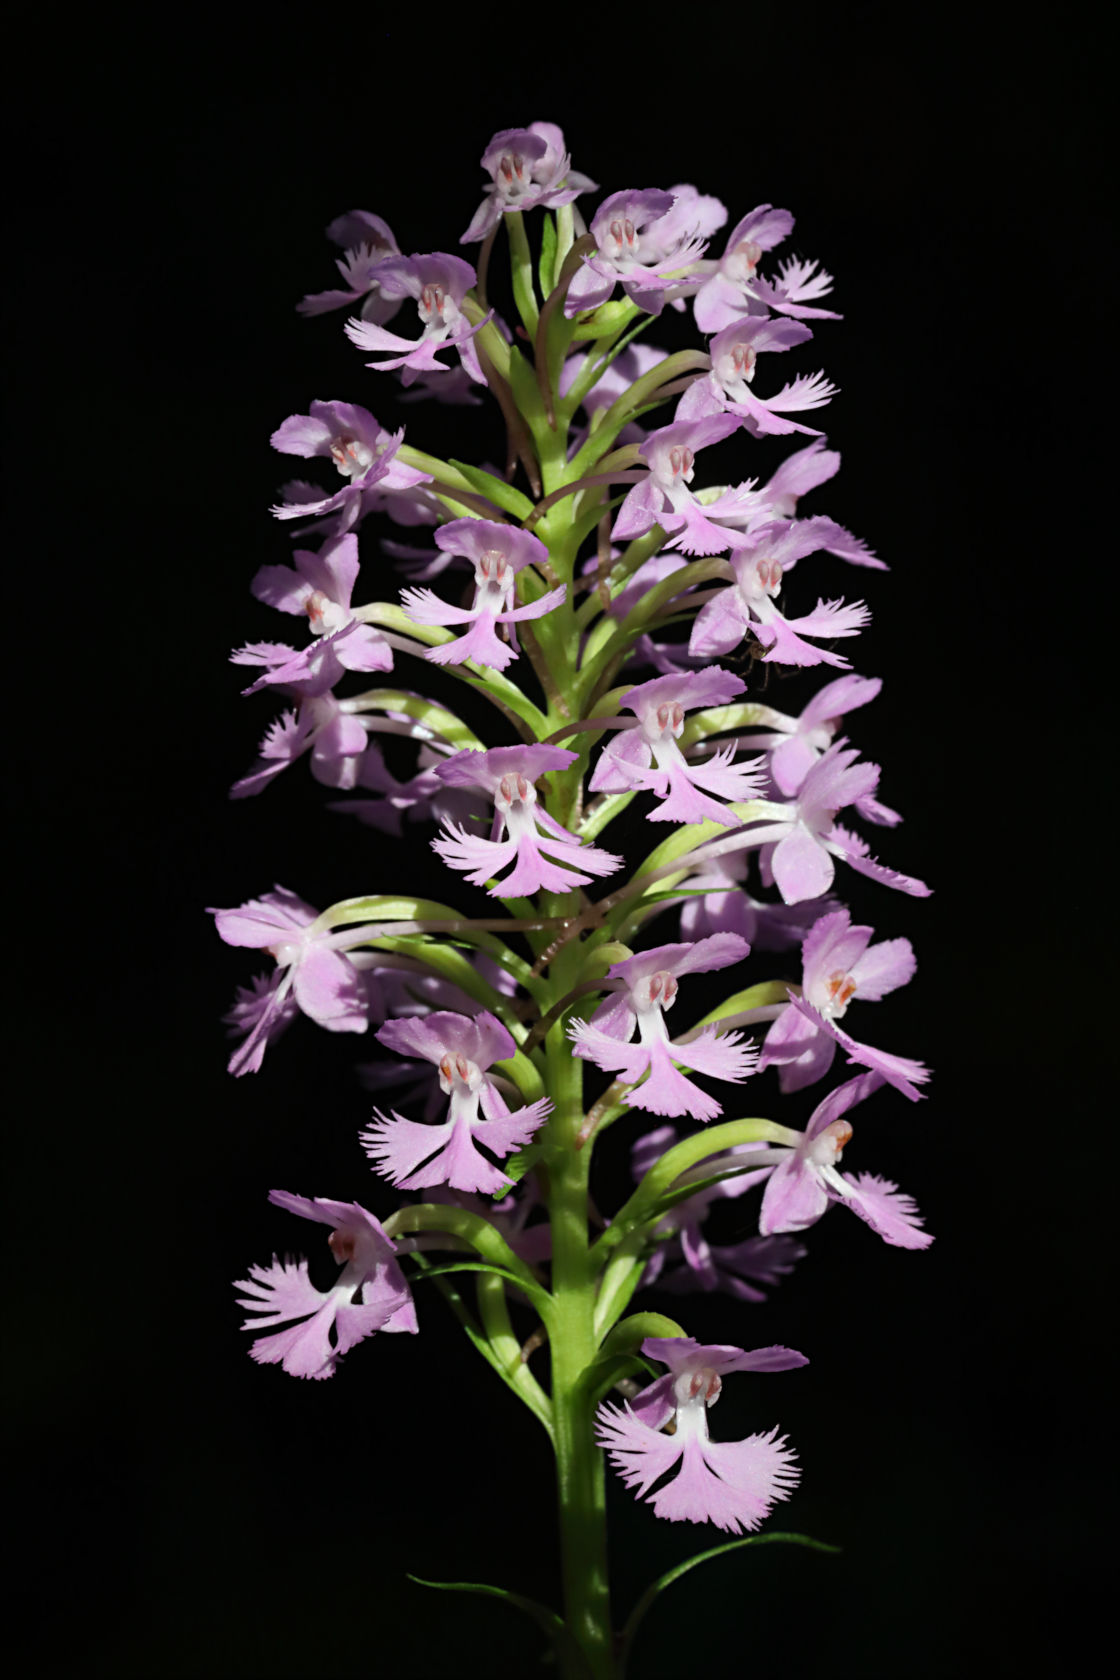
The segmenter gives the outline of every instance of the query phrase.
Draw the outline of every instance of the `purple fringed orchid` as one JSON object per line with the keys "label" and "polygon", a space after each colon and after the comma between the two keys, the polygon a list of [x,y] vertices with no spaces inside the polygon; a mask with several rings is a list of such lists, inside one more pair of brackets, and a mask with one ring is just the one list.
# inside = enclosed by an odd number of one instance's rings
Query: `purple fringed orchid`
{"label": "purple fringed orchid", "polygon": [[763,1196],[759,1229],[763,1235],[802,1231],[817,1221],[833,1200],[848,1207],[890,1245],[924,1250],[934,1238],[921,1228],[922,1220],[912,1199],[891,1182],[867,1173],[852,1179],[837,1169],[843,1153],[853,1134],[846,1113],[884,1083],[879,1073],[870,1071],[833,1090],[816,1108],[796,1148],[770,1151],[782,1157],[769,1176]]}
{"label": "purple fringed orchid", "polygon": [[357,523],[363,512],[363,498],[375,488],[382,492],[411,490],[431,480],[431,475],[401,464],[395,458],[404,436],[403,428],[393,434],[386,433],[369,411],[353,403],[314,400],[307,415],[290,415],[272,435],[270,442],[278,452],[309,458],[331,458],[346,484],[332,495],[316,498],[313,487],[301,482],[288,487],[295,498],[272,508],[273,514],[280,519],[337,514],[338,530],[347,530]]}
{"label": "purple fringed orchid", "polygon": [[812,922],[836,904],[830,898],[802,904],[766,903],[755,898],[743,888],[749,861],[746,852],[731,852],[706,859],[690,877],[680,883],[680,892],[690,892],[681,905],[680,929],[682,940],[696,940],[717,932],[733,932],[747,941],[753,952],[785,950],[801,943]]}
{"label": "purple fringed orchid", "polygon": [[420,746],[415,774],[402,783],[387,767],[381,747],[375,742],[370,742],[363,753],[357,773],[355,788],[371,791],[379,797],[334,802],[328,808],[338,813],[355,817],[362,823],[398,838],[402,836],[404,822],[419,823],[465,822],[481,812],[481,802],[469,792],[450,787],[440,780],[436,772],[445,759],[448,749],[425,743]]}
{"label": "purple fringed orchid", "polygon": [[395,1256],[398,1251],[377,1219],[359,1204],[304,1197],[276,1190],[269,1193],[270,1202],[300,1217],[333,1227],[327,1244],[342,1268],[332,1289],[322,1292],[310,1282],[307,1260],[279,1262],[274,1256],[271,1266],[250,1266],[248,1278],[233,1285],[244,1293],[237,1303],[253,1315],[241,1329],[256,1332],[267,1326],[288,1323],[289,1327],[256,1339],[249,1352],[258,1364],[280,1364],[290,1375],[319,1380],[332,1377],[343,1354],[377,1331],[416,1333],[418,1326],[410,1290]]}
{"label": "purple fringed orchid", "polygon": [[563,601],[566,587],[561,586],[522,606],[515,606],[517,574],[527,566],[547,564],[547,548],[530,533],[509,525],[482,519],[466,518],[449,522],[435,533],[435,542],[444,552],[472,560],[475,571],[475,598],[469,610],[449,605],[428,589],[402,590],[401,603],[415,623],[441,625],[470,624],[470,630],[448,643],[427,649],[424,657],[436,664],[461,663],[468,659],[501,671],[517,656],[516,648],[499,640],[495,627],[499,624],[510,625],[544,616]]}
{"label": "purple fringed orchid", "polygon": [[491,183],[484,188],[484,199],[459,243],[472,243],[485,239],[505,213],[539,207],[556,208],[573,202],[582,192],[596,189],[597,183],[578,171],[572,171],[561,128],[552,122],[537,121],[522,129],[511,129],[495,132],[480,160],[482,168],[491,176]]}
{"label": "purple fringed orchid", "polygon": [[696,452],[729,436],[741,424],[736,416],[715,414],[701,419],[680,420],[651,432],[638,451],[649,464],[649,474],[630,490],[620,508],[611,534],[614,541],[633,540],[660,524],[670,539],[665,547],[694,555],[716,555],[747,540],[738,529],[717,523],[723,517],[740,523],[767,510],[749,481],[727,491],[714,500],[702,504],[688,487],[694,477]]}
{"label": "purple fringed orchid", "polygon": [[[669,1040],[663,1012],[676,1001],[679,978],[687,974],[718,970],[742,961],[750,951],[745,941],[733,934],[718,934],[696,942],[663,945],[611,965],[601,986],[609,995],[587,1022],[574,1017],[567,1026],[577,1054],[635,1087],[622,1100],[624,1105],[669,1117],[685,1116],[706,1122],[722,1112],[722,1105],[683,1075],[674,1064],[729,1082],[740,1083],[756,1070],[756,1052],[735,1032],[721,1034],[710,1025],[684,1044]],[[630,1043],[637,1028],[639,1043]]]}
{"label": "purple fringed orchid", "polygon": [[[800,498],[833,477],[839,469],[841,458],[839,452],[827,449],[823,438],[818,437],[781,463],[761,492],[769,510],[769,518],[794,518]],[[887,569],[882,561],[867,560],[864,564],[873,564],[879,569]]]}
{"label": "purple fringed orchid", "polygon": [[[598,1408],[596,1435],[627,1485],[649,1500],[658,1516],[671,1521],[709,1522],[733,1534],[756,1531],[777,1501],[788,1498],[799,1478],[792,1452],[776,1429],[735,1442],[713,1442],[708,1435],[707,1410],[719,1399],[724,1375],[733,1372],[790,1370],[808,1364],[807,1358],[794,1350],[778,1346],[748,1351],[730,1345],[706,1344],[685,1338],[645,1338],[640,1349],[645,1356],[668,1366],[667,1373],[639,1393],[625,1408],[604,1403]],[[675,1468],[677,1474],[652,1494],[650,1487]],[[671,1436],[661,1432],[671,1418],[676,1426]]]}
{"label": "purple fringed orchid", "polygon": [[[867,704],[881,692],[882,680],[849,673],[829,682],[813,696],[797,718],[766,707],[765,730],[738,738],[740,746],[768,749],[770,774],[781,793],[788,798],[796,796],[811,768],[832,744],[840,723],[847,713]],[[890,826],[901,819],[874,800],[865,799],[856,806],[867,820],[883,822],[885,814]]]}
{"label": "purple fringed orchid", "polygon": [[827,404],[838,391],[821,372],[796,378],[769,399],[758,396],[751,387],[758,354],[787,350],[812,338],[812,331],[798,322],[764,317],[747,317],[724,328],[710,343],[711,372],[699,379],[683,395],[677,409],[677,419],[691,421],[721,412],[735,415],[754,436],[799,432],[819,436],[819,430],[786,418],[789,413],[816,409]]}
{"label": "purple fringed orchid", "polygon": [[351,671],[385,671],[393,669],[392,649],[377,628],[355,622],[351,610],[351,600],[359,569],[357,536],[351,532],[327,540],[318,552],[297,549],[293,554],[294,566],[266,565],[259,569],[249,587],[256,598],[281,611],[295,615],[305,614],[315,636],[328,636],[354,623],[353,631],[333,645],[340,666]]}
{"label": "purple fringed orchid", "polygon": [[250,694],[266,686],[283,686],[299,699],[299,709],[283,713],[270,725],[260,744],[258,764],[230,788],[231,799],[255,795],[295,760],[309,752],[312,775],[326,785],[344,789],[355,787],[367,739],[367,723],[350,709],[354,703],[338,699],[331,690],[344,673],[337,644],[355,636],[362,627],[355,621],[298,651],[279,643],[250,644],[230,655],[233,663],[266,666],[265,674],[242,693]]}
{"label": "purple fringed orchid", "polygon": [[824,271],[817,273],[817,264],[789,258],[779,269],[777,281],[769,282],[757,273],[760,258],[783,241],[793,229],[794,218],[789,211],[766,204],[757,207],[738,223],[729,236],[724,255],[717,261],[702,264],[709,273],[695,295],[694,310],[697,326],[706,334],[714,333],[747,315],[755,315],[767,307],[795,317],[841,319],[837,313],[815,306],[815,300],[830,292],[833,278]]}
{"label": "purple fringed orchid", "polygon": [[608,196],[594,216],[588,229],[596,242],[596,250],[584,258],[582,267],[573,278],[564,307],[568,316],[594,309],[608,301],[617,283],[640,310],[658,316],[667,298],[680,294],[688,282],[693,266],[706,247],[707,237],[726,221],[726,209],[715,199],[699,195],[691,185],[670,189],[625,190]]}
{"label": "purple fringed orchid", "polygon": [[868,926],[853,926],[848,911],[842,908],[819,918],[807,934],[802,947],[803,969],[802,996],[795,996],[770,1026],[759,1061],[759,1072],[772,1065],[778,1066],[781,1090],[788,1093],[814,1084],[829,1072],[838,1044],[848,1052],[849,1062],[870,1067],[913,1101],[921,1097],[914,1085],[927,1081],[929,1074],[921,1063],[861,1044],[836,1025],[854,998],[873,1003],[909,982],[917,967],[911,943],[903,937],[871,944],[874,930]]}
{"label": "purple fringed orchid", "polygon": [[[474,835],[452,821],[431,845],[449,866],[465,873],[472,884],[482,886],[493,877],[498,877],[489,895],[501,898],[529,896],[539,891],[563,892],[589,884],[592,876],[606,876],[618,868],[622,860],[617,856],[585,843],[551,817],[538,800],[534,783],[545,773],[567,769],[578,757],[573,751],[547,745],[525,745],[481,751],[463,750],[435,768],[436,777],[448,788],[481,789],[494,800],[494,819],[490,838]],[[497,873],[512,864],[512,871],[502,879]]]}
{"label": "purple fringed orchid", "polygon": [[400,306],[400,297],[387,297],[382,293],[379,282],[380,271],[387,258],[399,255],[399,247],[387,223],[377,215],[359,209],[337,218],[326,229],[328,239],[345,250],[336,263],[346,287],[308,295],[295,307],[306,316],[318,315],[361,302],[362,319],[384,324]]}
{"label": "purple fringed orchid", "polygon": [[212,908],[218,934],[226,944],[268,951],[277,965],[270,980],[257,979],[255,997],[243,990],[228,1018],[234,1026],[247,1028],[247,1035],[230,1058],[229,1071],[236,1075],[259,1071],[267,1047],[289,1023],[296,1007],[328,1031],[365,1032],[371,1010],[366,982],[349,957],[332,942],[338,937],[327,930],[311,931],[320,913],[295,894],[277,885],[272,891],[232,909]]}
{"label": "purple fringed orchid", "polygon": [[377,371],[402,370],[402,384],[407,388],[421,375],[448,373],[448,366],[437,358],[443,350],[455,349],[471,380],[484,383],[473,338],[487,319],[472,326],[462,309],[464,298],[476,281],[475,269],[461,258],[445,253],[433,253],[388,259],[379,270],[379,282],[385,296],[415,299],[422,330],[417,340],[401,337],[372,322],[352,319],[346,323],[346,334],[360,350],[395,352],[386,358],[365,364]]}
{"label": "purple fringed orchid", "polygon": [[747,829],[745,844],[760,846],[760,865],[765,883],[775,882],[787,905],[818,898],[830,889],[836,872],[834,859],[839,858],[864,875],[913,896],[929,897],[931,889],[923,882],[886,867],[868,855],[867,843],[835,822],[838,811],[875,796],[881,772],[876,764],[858,761],[858,752],[838,742],[827,750],[808,771],[795,802],[786,807],[786,815],[779,821],[766,821],[764,828]]}
{"label": "purple fringed orchid", "polygon": [[[759,1284],[776,1285],[808,1251],[788,1236],[753,1237],[733,1244],[710,1244],[701,1227],[713,1205],[739,1196],[769,1176],[769,1167],[730,1176],[678,1203],[655,1228],[656,1246],[641,1278],[641,1288],[654,1285],[673,1293],[721,1291],[746,1302],[759,1303],[767,1299]],[[660,1126],[636,1141],[631,1153],[632,1172],[638,1180],[677,1142],[676,1127]],[[766,1144],[746,1144],[734,1147],[721,1161],[740,1156],[745,1163]],[[706,1162],[691,1171],[698,1181],[708,1173]]]}
{"label": "purple fringed orchid", "polygon": [[594,792],[651,791],[663,801],[649,812],[650,820],[690,823],[712,820],[731,827],[739,820],[723,801],[746,802],[760,793],[763,760],[734,765],[735,743],[721,749],[704,762],[687,761],[678,744],[687,710],[726,704],[745,689],[742,679],[716,665],[695,672],[661,676],[630,689],[622,704],[638,721],[617,723],[618,732],[603,748],[588,787]]}
{"label": "purple fringed orchid", "polygon": [[511,1112],[494,1082],[485,1075],[494,1062],[514,1056],[516,1046],[509,1032],[491,1013],[482,1010],[473,1020],[458,1013],[439,1011],[422,1018],[387,1022],[377,1033],[379,1041],[398,1053],[433,1063],[439,1070],[440,1088],[450,1099],[447,1121],[435,1126],[410,1121],[393,1112],[391,1118],[376,1111],[376,1123],[360,1137],[377,1170],[403,1190],[443,1184],[460,1191],[494,1194],[514,1182],[480,1152],[480,1144],[499,1159],[526,1145],[554,1106],[547,1097]]}
{"label": "purple fringed orchid", "polygon": [[688,647],[692,657],[710,657],[731,652],[749,632],[763,649],[762,659],[790,665],[807,666],[824,663],[843,668],[850,662],[837,652],[812,645],[805,637],[849,638],[869,622],[870,614],[864,602],[820,601],[812,612],[797,618],[786,618],[775,603],[785,574],[797,561],[830,545],[834,551],[849,535],[831,519],[821,517],[799,521],[772,521],[750,532],[726,561],[736,581],[706,602],[695,619]]}

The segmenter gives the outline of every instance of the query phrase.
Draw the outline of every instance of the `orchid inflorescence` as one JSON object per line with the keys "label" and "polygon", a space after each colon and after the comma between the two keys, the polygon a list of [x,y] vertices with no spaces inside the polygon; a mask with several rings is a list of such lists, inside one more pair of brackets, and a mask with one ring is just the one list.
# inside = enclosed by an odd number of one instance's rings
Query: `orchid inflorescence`
{"label": "orchid inflorescence", "polygon": [[[509,450],[502,468],[422,454],[354,402],[316,400],[276,428],[273,446],[339,475],[285,484],[273,513],[301,525],[291,564],[262,565],[250,586],[260,602],[308,623],[308,640],[249,643],[231,655],[285,702],[233,797],[256,795],[299,758],[342,799],[331,806],[391,836],[422,832],[448,871],[485,893],[472,913],[403,893],[348,897],[321,912],[284,887],[214,915],[221,939],[268,953],[274,966],[237,994],[231,1073],[252,1072],[301,1013],[330,1031],[373,1034],[398,1061],[364,1071],[382,1102],[360,1135],[374,1172],[407,1196],[383,1223],[361,1204],[271,1191],[285,1213],[327,1226],[337,1278],[319,1289],[302,1260],[252,1266],[239,1286],[255,1361],[320,1381],[377,1331],[418,1331],[413,1289],[431,1278],[490,1365],[542,1423],[557,1451],[565,1615],[542,1611],[564,1673],[616,1674],[607,1596],[603,1455],[659,1516],[750,1535],[797,1483],[795,1452],[772,1425],[737,1441],[710,1438],[708,1416],[726,1376],[796,1369],[801,1352],[698,1343],[661,1312],[629,1310],[637,1290],[706,1291],[757,1302],[798,1263],[805,1234],[835,1201],[896,1247],[930,1244],[911,1198],[877,1173],[841,1171],[855,1109],[883,1087],[914,1102],[929,1074],[919,1061],[864,1043],[864,1008],[911,979],[916,961],[906,938],[878,939],[838,901],[848,870],[915,897],[930,889],[876,859],[849,821],[892,829],[901,818],[878,798],[880,771],[847,742],[847,720],[880,692],[841,652],[871,616],[865,603],[802,595],[793,570],[825,552],[861,569],[885,569],[865,543],[825,515],[799,516],[800,500],[835,476],[841,460],[810,423],[836,392],[819,371],[776,388],[766,359],[809,342],[833,283],[816,264],[772,255],[794,228],[790,212],[762,204],[735,224],[720,256],[707,254],[729,212],[692,186],[613,192],[586,221],[577,204],[596,184],[572,168],[560,128],[542,121],[496,134],[484,153],[485,198],[459,243],[480,248],[477,265],[449,252],[403,255],[382,218],[357,210],[330,224],[344,286],[303,299],[303,314],[348,310],[347,337],[414,400],[499,404]],[[657,1122],[628,1141],[634,1192],[606,1219],[588,1195],[592,1150],[611,1126],[645,1114]],[[767,481],[704,482],[703,451],[744,434],[802,439]],[[742,1086],[794,1092],[828,1079],[839,1048],[856,1074],[827,1088],[803,1131],[763,1118],[718,1118],[743,1108]],[[743,668],[830,667],[796,714],[749,697]],[[633,802],[662,835],[633,871],[598,838]],[[379,543],[410,580],[395,600],[365,599],[358,549],[377,578],[378,515],[408,533]],[[693,316],[704,348],[665,353],[638,338],[668,310]],[[493,245],[505,227],[517,323],[512,330],[486,296]],[[760,1190],[754,1232],[723,1244],[705,1227],[714,1209]],[[491,705],[494,737],[483,741],[445,698],[428,698],[435,666],[444,696],[465,684]],[[726,972],[732,995],[685,1030],[694,975]],[[596,1068],[606,1076],[588,1107],[582,1080]],[[472,1303],[448,1273],[475,1274]]]}

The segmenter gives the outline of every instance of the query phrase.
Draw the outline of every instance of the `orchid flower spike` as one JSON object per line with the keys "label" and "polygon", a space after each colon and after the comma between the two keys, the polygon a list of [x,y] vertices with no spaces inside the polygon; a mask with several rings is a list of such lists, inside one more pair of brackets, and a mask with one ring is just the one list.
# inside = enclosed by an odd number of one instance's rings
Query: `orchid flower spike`
{"label": "orchid flower spike", "polygon": [[[756,1531],[775,1503],[789,1497],[799,1478],[794,1455],[776,1429],[735,1442],[714,1442],[709,1437],[707,1411],[720,1397],[724,1375],[734,1372],[793,1370],[809,1362],[800,1352],[779,1346],[747,1351],[730,1345],[706,1344],[685,1338],[645,1338],[641,1354],[668,1366],[668,1371],[623,1408],[605,1403],[598,1408],[596,1436],[626,1483],[652,1504],[656,1515],[670,1521],[710,1522],[733,1534]],[[653,1485],[675,1468],[676,1474],[650,1495]],[[671,1419],[675,1427],[672,1436],[661,1432]]]}

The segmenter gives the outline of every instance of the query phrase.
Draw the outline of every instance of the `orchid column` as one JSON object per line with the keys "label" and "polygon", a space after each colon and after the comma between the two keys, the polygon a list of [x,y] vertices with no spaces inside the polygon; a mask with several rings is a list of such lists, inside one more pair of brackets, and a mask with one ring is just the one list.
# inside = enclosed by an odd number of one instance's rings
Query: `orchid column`
{"label": "orchid column", "polygon": [[[234,1002],[232,1073],[258,1071],[268,1048],[301,1013],[331,1031],[374,1035],[395,1060],[364,1069],[380,1105],[354,1126],[375,1174],[405,1196],[383,1223],[362,1204],[273,1190],[285,1213],[331,1228],[323,1288],[305,1261],[253,1266],[239,1287],[256,1360],[319,1381],[373,1333],[418,1331],[417,1285],[432,1283],[485,1360],[542,1424],[555,1449],[564,1577],[562,1614],[499,1588],[550,1637],[563,1675],[613,1680],[649,1603],[687,1564],[652,1586],[617,1633],[609,1606],[604,1458],[667,1521],[715,1525],[745,1545],[797,1482],[796,1455],[769,1418],[763,1375],[806,1363],[792,1348],[701,1344],[656,1306],[658,1292],[720,1291],[731,1299],[732,1328],[803,1256],[802,1234],[839,1201],[894,1247],[929,1245],[913,1202],[886,1178],[840,1171],[855,1108],[881,1090],[871,1114],[920,1099],[928,1071],[915,1059],[869,1045],[839,1024],[853,1003],[875,1002],[915,972],[908,939],[874,939],[838,899],[847,869],[912,896],[926,886],[875,860],[850,819],[892,828],[901,819],[878,798],[879,773],[837,731],[880,690],[838,651],[869,619],[865,603],[811,598],[792,574],[822,554],[881,571],[868,545],[822,514],[798,518],[799,500],[835,475],[840,459],[806,421],[836,393],[820,372],[774,387],[757,360],[808,343],[832,283],[813,263],[768,260],[793,227],[790,213],[764,204],[739,221],[719,258],[706,253],[728,212],[692,186],[613,192],[586,221],[575,201],[596,188],[571,166],[559,128],[543,122],[497,134],[484,154],[485,199],[460,243],[480,246],[477,267],[447,251],[403,256],[383,219],[357,210],[331,224],[345,288],[304,299],[306,314],[351,308],[347,336],[416,399],[499,406],[508,445],[502,468],[427,455],[354,402],[316,400],[273,434],[278,451],[333,464],[343,483],[287,483],[273,513],[300,526],[292,565],[263,564],[251,585],[259,600],[308,623],[309,641],[250,643],[232,655],[287,701],[233,796],[255,795],[303,755],[334,809],[391,836],[423,835],[462,890],[464,907],[411,895],[401,847],[402,892],[345,897],[321,912],[284,887],[214,916],[222,939],[268,952],[274,964]],[[804,437],[770,479],[704,484],[704,450],[769,434]],[[749,696],[744,674],[771,665],[833,668],[793,715]],[[757,1385],[760,1429],[739,1442],[710,1438],[709,1414],[729,1374]],[[633,1160],[634,1192],[607,1217],[588,1194],[594,1151],[608,1133]],[[860,1072],[824,1091],[804,1133],[770,1117],[776,1097],[828,1079],[839,1048]],[[665,836],[633,867],[599,840],[633,801]],[[695,315],[697,348],[669,354],[637,340],[668,307]],[[511,259],[514,331],[489,304],[485,282],[500,239]],[[756,1236],[718,1242],[721,1209],[759,1189]],[[482,740],[455,709],[461,684],[490,703],[494,732]],[[729,996],[698,1020],[691,976],[726,971]],[[380,549],[409,580],[398,592],[364,585],[387,571]]]}

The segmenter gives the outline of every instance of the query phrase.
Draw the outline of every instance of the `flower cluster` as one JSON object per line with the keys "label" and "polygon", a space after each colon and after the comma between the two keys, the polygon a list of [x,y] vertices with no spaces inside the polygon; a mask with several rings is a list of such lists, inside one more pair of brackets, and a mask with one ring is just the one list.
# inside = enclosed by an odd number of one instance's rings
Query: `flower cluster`
{"label": "flower cluster", "polygon": [[[789,1348],[700,1344],[656,1308],[626,1315],[632,1296],[721,1291],[742,1311],[792,1274],[812,1226],[838,1202],[892,1247],[923,1249],[931,1240],[909,1195],[873,1171],[841,1171],[858,1104],[904,1113],[930,1077],[864,1010],[911,980],[916,956],[907,937],[878,937],[838,897],[860,878],[920,898],[929,887],[874,856],[858,825],[894,830],[902,819],[879,798],[880,771],[847,738],[882,684],[850,668],[868,604],[802,585],[841,566],[886,570],[864,540],[800,501],[833,479],[841,462],[816,425],[837,390],[819,370],[776,386],[767,357],[800,351],[829,320],[832,278],[813,262],[773,256],[794,229],[790,212],[764,203],[741,216],[717,252],[728,209],[695,186],[623,188],[584,208],[596,184],[573,167],[560,128],[540,121],[496,133],[482,155],[483,200],[458,242],[480,253],[403,252],[381,216],[354,210],[329,225],[344,286],[304,298],[303,315],[349,310],[346,336],[407,400],[473,404],[492,395],[507,435],[509,471],[437,459],[351,401],[317,399],[276,427],[274,449],[334,468],[335,483],[286,483],[271,511],[297,538],[290,562],[261,564],[250,586],[258,602],[307,625],[304,640],[246,643],[231,658],[261,672],[244,692],[284,701],[235,797],[255,795],[304,755],[316,780],[355,798],[333,804],[388,835],[426,841],[447,884],[436,900],[414,896],[402,850],[403,890],[346,897],[320,912],[283,887],[214,914],[221,939],[266,953],[274,965],[237,995],[231,1073],[257,1072],[278,1036],[301,1015],[332,1031],[372,1034],[395,1060],[364,1075],[411,1113],[375,1108],[360,1133],[382,1199],[390,1185],[409,1198],[381,1221],[360,1204],[271,1192],[286,1213],[327,1226],[338,1277],[318,1288],[303,1261],[254,1266],[240,1288],[255,1359],[318,1380],[375,1332],[417,1329],[413,1292],[440,1250],[478,1274],[479,1314],[470,1335],[569,1458],[599,1450],[662,1518],[751,1533],[797,1485],[796,1455],[774,1426],[739,1440],[711,1440],[707,1419],[727,1375],[791,1371],[807,1361]],[[592,1150],[618,1125],[634,1169],[633,1195],[604,1221],[588,1194]],[[794,447],[770,477],[712,478],[711,450],[788,436]],[[783,713],[750,692],[755,667],[809,673],[797,710]],[[670,353],[632,335],[668,310],[693,317],[701,348]],[[644,859],[597,843],[629,807],[651,825]],[[764,1118],[776,1097],[814,1086],[818,1102],[803,1130]],[[513,316],[484,289],[502,228],[508,237]],[[456,710],[464,686],[488,701],[495,734],[483,740]],[[587,1548],[591,1515],[561,1505],[562,1535]],[[564,1341],[577,1322],[593,1357],[576,1369]],[[706,975],[726,978],[729,994],[705,1014]],[[530,1356],[551,1339],[548,1379]],[[385,589],[389,561],[411,581]]]}

